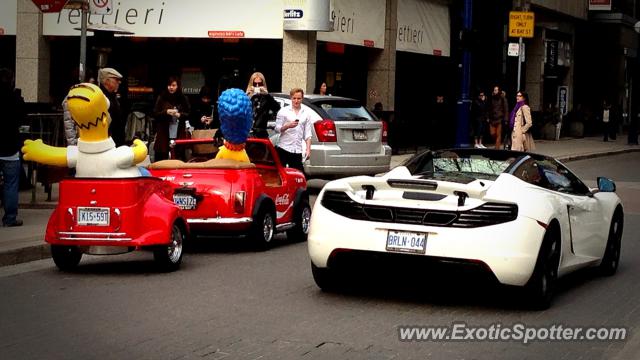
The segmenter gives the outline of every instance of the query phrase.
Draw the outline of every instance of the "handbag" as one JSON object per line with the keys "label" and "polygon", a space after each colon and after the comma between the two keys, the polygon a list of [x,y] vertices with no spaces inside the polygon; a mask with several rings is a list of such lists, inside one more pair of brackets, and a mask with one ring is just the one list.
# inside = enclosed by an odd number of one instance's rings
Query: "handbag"
{"label": "handbag", "polygon": [[200,129],[192,131],[191,138],[194,139],[207,139],[211,140],[211,144],[199,144],[193,145],[193,153],[200,154],[212,154],[218,151],[218,147],[213,143],[214,141],[213,139],[218,129]]}

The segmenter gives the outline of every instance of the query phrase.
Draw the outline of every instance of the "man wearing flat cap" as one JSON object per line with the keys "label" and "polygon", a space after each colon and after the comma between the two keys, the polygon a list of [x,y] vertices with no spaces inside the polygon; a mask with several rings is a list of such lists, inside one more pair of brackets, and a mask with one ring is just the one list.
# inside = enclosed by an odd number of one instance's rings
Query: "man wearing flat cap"
{"label": "man wearing flat cap", "polygon": [[125,145],[125,132],[126,120],[123,116],[119,101],[117,97],[117,92],[123,76],[116,70],[112,68],[101,68],[98,73],[98,78],[100,87],[103,92],[110,101],[110,105],[108,110],[111,120],[109,128],[110,135],[115,143],[116,147]]}

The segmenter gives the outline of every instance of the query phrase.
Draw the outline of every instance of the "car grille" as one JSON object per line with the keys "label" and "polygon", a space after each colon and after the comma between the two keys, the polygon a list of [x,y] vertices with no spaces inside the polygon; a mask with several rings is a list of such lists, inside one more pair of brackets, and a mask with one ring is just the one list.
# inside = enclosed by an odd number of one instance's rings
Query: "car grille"
{"label": "car grille", "polygon": [[450,211],[381,206],[361,204],[351,199],[345,192],[333,191],[326,191],[321,202],[325,208],[342,216],[357,220],[436,226],[464,228],[470,228],[494,225],[515,220],[518,213],[518,208],[516,204],[494,203],[490,202],[466,211]]}

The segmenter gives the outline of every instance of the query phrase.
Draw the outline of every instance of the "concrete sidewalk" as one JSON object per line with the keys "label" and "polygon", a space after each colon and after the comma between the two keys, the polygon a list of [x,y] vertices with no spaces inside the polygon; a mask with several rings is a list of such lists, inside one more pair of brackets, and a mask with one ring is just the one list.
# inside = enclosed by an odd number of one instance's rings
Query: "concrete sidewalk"
{"label": "concrete sidewalk", "polygon": [[[47,195],[40,183],[36,188],[34,202],[32,190],[21,191],[19,217],[23,219],[25,224],[21,227],[7,228],[0,227],[0,266],[4,266],[46,258],[50,256],[49,247],[44,241],[44,235],[48,219],[57,202],[58,196],[58,186],[54,183],[50,201],[47,201]],[[593,137],[577,139],[562,139],[558,141],[552,141],[540,140],[536,142],[537,153],[553,156],[564,162],[575,160],[635,151],[640,151],[640,146],[631,146],[626,144],[626,136],[619,136],[617,141],[603,142],[601,137]],[[391,166],[396,166],[414,154],[393,155]]]}

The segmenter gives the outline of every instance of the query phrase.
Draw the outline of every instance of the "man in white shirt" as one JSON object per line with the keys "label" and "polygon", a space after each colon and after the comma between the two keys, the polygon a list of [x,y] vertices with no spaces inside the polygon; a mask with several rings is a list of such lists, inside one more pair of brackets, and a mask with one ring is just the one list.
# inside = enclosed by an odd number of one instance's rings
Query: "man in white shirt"
{"label": "man in white shirt", "polygon": [[280,135],[276,149],[284,166],[291,167],[303,171],[303,167],[302,158],[303,152],[302,141],[306,143],[304,158],[308,158],[310,153],[312,128],[311,114],[301,106],[304,95],[304,91],[300,88],[294,88],[290,91],[291,107],[283,107],[277,114],[275,129]]}

